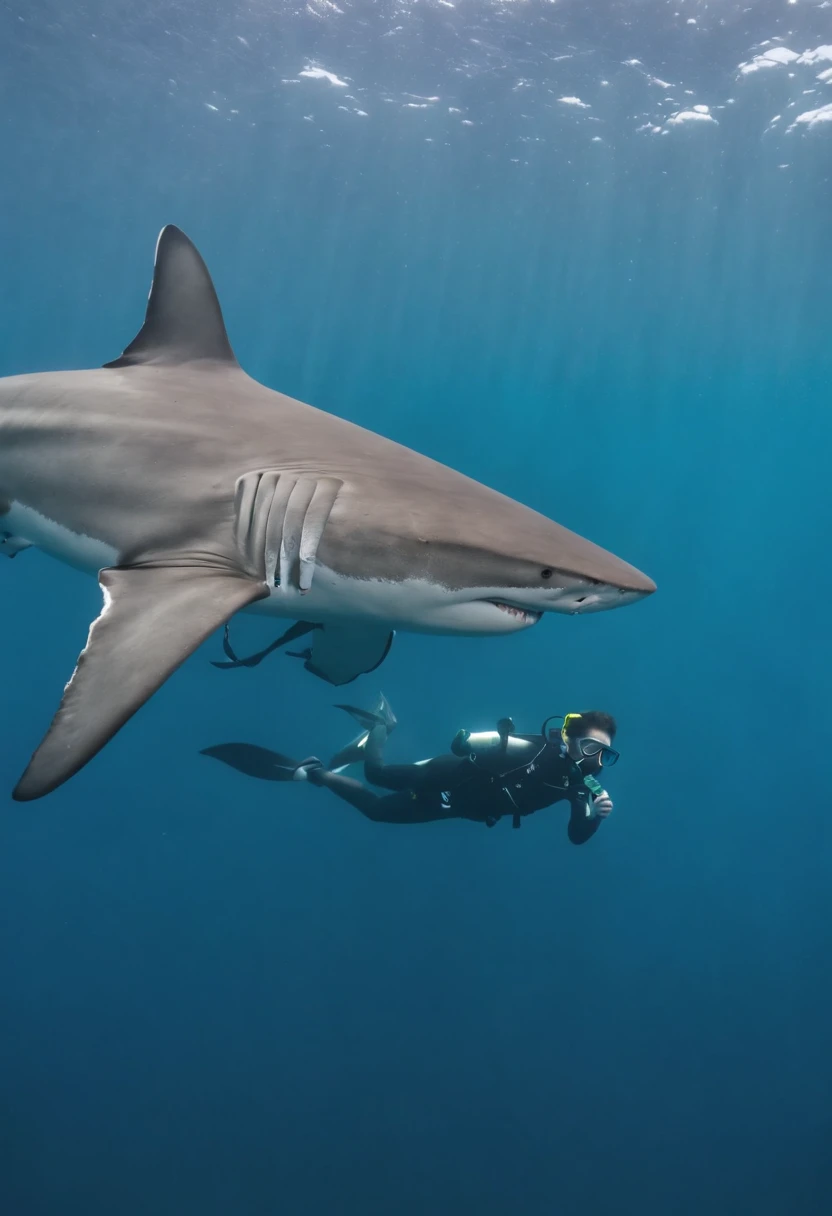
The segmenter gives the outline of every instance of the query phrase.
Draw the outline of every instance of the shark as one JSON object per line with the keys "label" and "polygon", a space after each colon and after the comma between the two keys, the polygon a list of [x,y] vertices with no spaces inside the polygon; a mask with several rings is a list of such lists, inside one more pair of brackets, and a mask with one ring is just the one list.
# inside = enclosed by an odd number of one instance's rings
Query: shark
{"label": "shark", "polygon": [[32,547],[98,578],[103,600],[50,725],[12,792],[17,802],[42,798],[79,772],[209,635],[241,612],[258,612],[296,622],[289,636],[310,635],[312,643],[301,655],[309,672],[338,687],[381,664],[396,632],[502,636],[529,628],[548,612],[579,614],[613,609],[641,600],[656,590],[654,581],[623,560],[513,499],[390,439],[273,390],[247,375],[235,357],[209,270],[190,238],[171,224],[158,237],[144,323],[119,357],[95,369],[32,373],[0,378],[0,553],[12,558]]}

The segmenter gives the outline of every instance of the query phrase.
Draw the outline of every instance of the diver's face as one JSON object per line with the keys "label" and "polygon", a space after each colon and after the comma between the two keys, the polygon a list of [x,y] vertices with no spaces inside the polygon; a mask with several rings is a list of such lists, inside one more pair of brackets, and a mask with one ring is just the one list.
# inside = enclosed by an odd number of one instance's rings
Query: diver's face
{"label": "diver's face", "polygon": [[[569,738],[567,745],[570,758],[580,764],[581,770],[584,774],[593,774],[599,772],[601,768],[601,755],[587,757],[582,754],[577,738]],[[590,728],[581,732],[581,738],[595,740],[607,747],[611,747],[611,737],[606,731]]]}

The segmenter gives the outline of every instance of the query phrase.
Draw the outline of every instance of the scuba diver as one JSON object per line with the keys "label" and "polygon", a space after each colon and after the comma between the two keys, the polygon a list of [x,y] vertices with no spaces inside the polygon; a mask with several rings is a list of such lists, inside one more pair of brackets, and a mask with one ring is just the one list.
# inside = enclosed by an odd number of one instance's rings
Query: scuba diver
{"label": "scuba diver", "polygon": [[[523,817],[563,800],[571,804],[567,832],[570,842],[581,845],[592,837],[614,806],[595,774],[616,763],[619,753],[611,746],[617,727],[611,715],[597,710],[566,714],[559,729],[548,728],[559,714],[546,720],[537,734],[516,734],[511,718],[500,719],[495,731],[475,733],[459,730],[448,753],[411,764],[385,764],[384,746],[397,721],[383,694],[373,711],[340,704],[361,726],[363,731],[325,765],[315,756],[298,763],[281,754],[249,744],[231,743],[216,745],[200,752],[252,776],[274,781],[303,781],[327,789],[374,822],[412,824],[459,818],[494,826],[503,816],[511,816],[514,828],[519,828]],[[366,782],[389,793],[377,793],[342,770],[362,760]]]}

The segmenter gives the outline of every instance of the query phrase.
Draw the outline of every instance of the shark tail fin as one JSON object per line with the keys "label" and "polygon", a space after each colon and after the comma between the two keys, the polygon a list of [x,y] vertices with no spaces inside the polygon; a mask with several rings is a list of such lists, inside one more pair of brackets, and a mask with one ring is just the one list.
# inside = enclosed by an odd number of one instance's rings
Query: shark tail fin
{"label": "shark tail fin", "polygon": [[328,765],[331,770],[343,768],[363,761],[367,742],[371,730],[379,726],[383,726],[388,736],[398,723],[392,708],[383,693],[380,693],[373,710],[365,710],[358,707],[341,704],[336,706],[349,714],[362,728],[361,732],[332,757]]}

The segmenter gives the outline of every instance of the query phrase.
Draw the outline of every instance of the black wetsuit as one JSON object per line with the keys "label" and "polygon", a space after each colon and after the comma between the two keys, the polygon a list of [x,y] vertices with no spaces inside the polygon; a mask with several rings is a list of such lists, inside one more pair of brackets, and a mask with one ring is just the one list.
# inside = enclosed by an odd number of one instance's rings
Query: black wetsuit
{"label": "black wetsuit", "polygon": [[385,795],[377,794],[358,781],[342,774],[321,769],[309,771],[309,781],[327,788],[373,821],[400,824],[415,824],[455,818],[469,819],[493,826],[502,816],[510,815],[518,828],[523,817],[566,799],[572,804],[567,833],[573,844],[585,843],[598,828],[602,819],[589,813],[593,796],[578,765],[569,758],[559,738],[548,742],[540,735],[514,736],[527,745],[521,757],[493,752],[473,758],[444,754],[418,764],[391,765],[366,761],[365,776],[372,785],[395,792]]}

